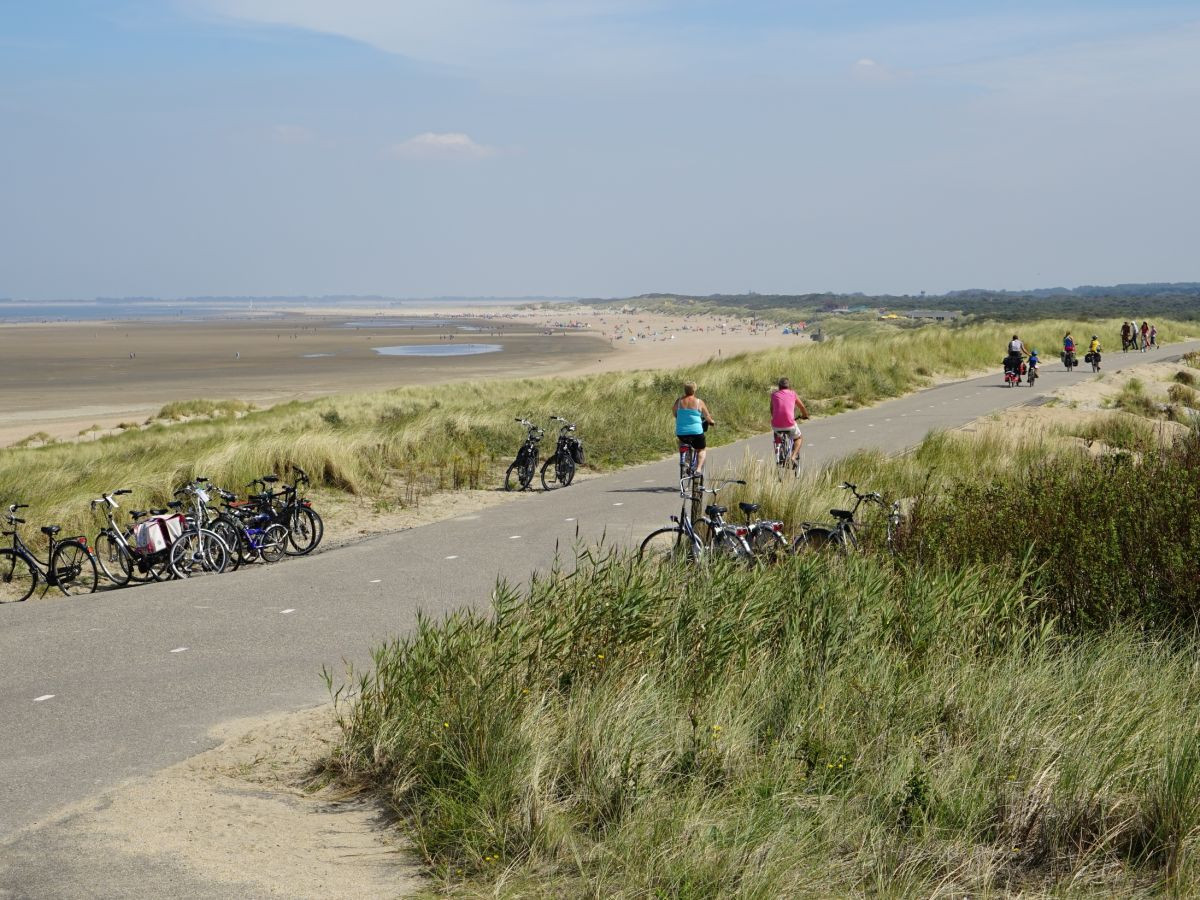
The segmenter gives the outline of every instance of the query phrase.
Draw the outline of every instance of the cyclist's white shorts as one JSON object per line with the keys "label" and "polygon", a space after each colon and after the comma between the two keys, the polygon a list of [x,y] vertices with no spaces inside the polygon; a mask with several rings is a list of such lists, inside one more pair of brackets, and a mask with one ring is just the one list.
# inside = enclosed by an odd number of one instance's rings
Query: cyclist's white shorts
{"label": "cyclist's white shorts", "polygon": [[801,431],[798,425],[794,425],[789,428],[779,428],[773,429],[775,435],[789,434],[794,439],[801,438]]}

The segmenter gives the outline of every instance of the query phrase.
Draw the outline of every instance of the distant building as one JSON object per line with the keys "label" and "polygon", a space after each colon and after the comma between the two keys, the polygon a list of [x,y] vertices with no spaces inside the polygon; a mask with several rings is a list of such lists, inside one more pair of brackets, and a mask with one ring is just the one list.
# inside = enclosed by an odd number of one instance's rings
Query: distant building
{"label": "distant building", "polygon": [[904,314],[906,318],[913,319],[945,321],[958,319],[964,314],[960,311],[918,309],[909,311]]}

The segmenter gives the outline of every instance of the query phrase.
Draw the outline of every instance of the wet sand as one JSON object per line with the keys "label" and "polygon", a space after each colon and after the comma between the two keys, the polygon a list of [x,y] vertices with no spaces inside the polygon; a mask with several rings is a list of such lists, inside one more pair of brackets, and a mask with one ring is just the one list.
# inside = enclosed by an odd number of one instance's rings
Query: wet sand
{"label": "wet sand", "polygon": [[[0,447],[42,431],[57,439],[72,439],[95,424],[103,434],[123,422],[142,422],[172,401],[195,399],[240,399],[261,406],[331,394],[456,381],[581,374],[690,365],[712,358],[781,345],[807,344],[807,338],[782,335],[779,328],[726,317],[698,316],[676,317],[565,306],[532,310],[489,307],[285,311],[254,317],[190,320],[161,318],[133,321],[0,324],[4,364],[0,369]],[[411,356],[382,355],[371,348],[421,344],[438,353],[466,344],[500,345],[500,351],[468,355]]]}

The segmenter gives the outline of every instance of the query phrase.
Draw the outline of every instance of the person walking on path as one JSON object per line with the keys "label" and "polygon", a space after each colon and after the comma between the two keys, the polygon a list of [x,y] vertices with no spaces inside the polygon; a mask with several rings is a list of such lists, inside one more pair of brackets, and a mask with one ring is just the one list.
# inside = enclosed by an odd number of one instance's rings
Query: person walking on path
{"label": "person walking on path", "polygon": [[1133,329],[1131,323],[1127,321],[1122,323],[1121,332],[1122,348],[1123,352],[1127,352],[1133,337]]}
{"label": "person walking on path", "polygon": [[1156,338],[1157,334],[1157,327],[1152,324],[1149,331],[1149,337],[1150,347],[1154,349],[1158,347]]}
{"label": "person walking on path", "polygon": [[680,445],[691,447],[697,451],[695,471],[702,473],[706,455],[706,443],[705,432],[708,426],[715,424],[705,402],[696,396],[697,384],[689,380],[683,384],[684,394],[676,400],[673,407],[676,425],[676,436]]}
{"label": "person walking on path", "polygon": [[790,386],[790,380],[785,377],[778,381],[776,390],[771,394],[770,403],[773,432],[777,435],[787,434],[791,436],[793,441],[789,461],[794,465],[799,456],[803,440],[801,431],[796,421],[797,413],[802,420],[806,420],[810,417],[804,404]]}
{"label": "person walking on path", "polygon": [[1144,320],[1141,325],[1140,331],[1141,335],[1141,352],[1147,352],[1149,345],[1149,326],[1148,322]]}

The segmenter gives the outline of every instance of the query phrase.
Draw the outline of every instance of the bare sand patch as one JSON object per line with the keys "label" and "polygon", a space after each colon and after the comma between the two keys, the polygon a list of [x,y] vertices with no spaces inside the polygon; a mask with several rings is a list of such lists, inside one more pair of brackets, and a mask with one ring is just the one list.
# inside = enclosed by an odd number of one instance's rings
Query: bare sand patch
{"label": "bare sand patch", "polygon": [[[284,715],[228,722],[210,733],[224,742],[215,748],[72,809],[54,821],[28,831],[11,846],[8,862],[19,867],[27,853],[41,854],[44,875],[36,874],[49,890],[38,896],[101,896],[86,891],[75,893],[77,871],[108,896],[163,896],[169,882],[184,896],[331,898],[389,898],[412,894],[426,886],[415,856],[403,843],[385,807],[368,797],[348,797],[335,786],[313,790],[311,775],[338,733],[329,705]],[[55,848],[69,858],[55,861]]]}

